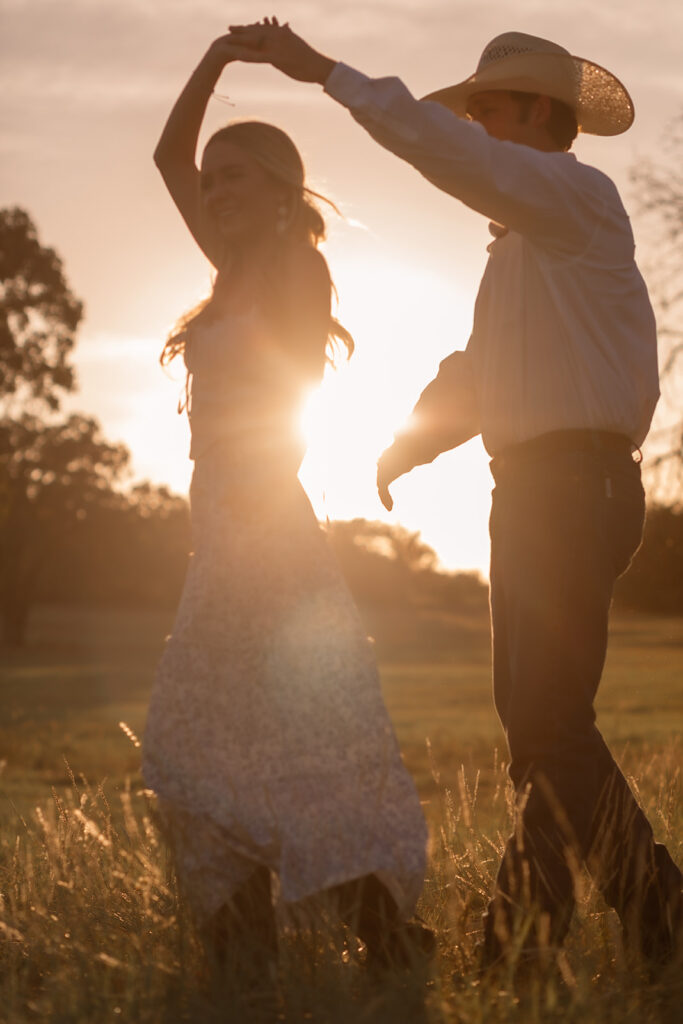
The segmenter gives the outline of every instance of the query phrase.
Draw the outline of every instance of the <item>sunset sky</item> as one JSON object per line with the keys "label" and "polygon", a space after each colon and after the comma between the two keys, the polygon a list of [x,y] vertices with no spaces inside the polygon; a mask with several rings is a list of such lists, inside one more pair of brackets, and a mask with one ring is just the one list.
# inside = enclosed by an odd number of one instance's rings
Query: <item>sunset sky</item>
{"label": "sunset sky", "polygon": [[[156,359],[173,319],[209,292],[209,269],[177,215],[150,157],[172,102],[207,46],[227,25],[275,14],[324,52],[375,76],[398,74],[418,96],[471,74],[487,40],[505,30],[518,30],[548,37],[612,70],[629,88],[636,106],[636,125],[617,139],[579,138],[576,156],[611,173],[628,205],[634,206],[628,168],[656,154],[667,127],[683,107],[683,4],[678,0],[606,0],[602,3],[523,0],[517,3],[427,0],[295,0],[266,7],[254,0],[226,4],[213,0],[26,0],[1,0],[2,158],[0,164],[0,204],[24,206],[38,224],[41,240],[61,253],[70,285],[87,306],[76,355],[81,390],[69,405],[97,415],[109,436],[131,447],[135,473],[186,491],[191,470],[187,422],[175,413],[182,371],[163,373]],[[315,436],[301,476],[319,516],[382,518],[420,531],[448,568],[486,568],[490,479],[485,451],[476,440],[394,485],[395,512],[385,513],[374,490],[374,462],[445,355],[467,343],[476,288],[486,259],[487,224],[372,142],[346,112],[314,86],[291,82],[267,67],[230,65],[216,88],[225,98],[210,102],[205,135],[231,118],[257,117],[288,130],[303,153],[311,186],[335,200],[346,219],[331,216],[325,250],[339,293],[338,315],[356,338],[357,352],[350,364],[328,380],[307,411],[308,432]]]}

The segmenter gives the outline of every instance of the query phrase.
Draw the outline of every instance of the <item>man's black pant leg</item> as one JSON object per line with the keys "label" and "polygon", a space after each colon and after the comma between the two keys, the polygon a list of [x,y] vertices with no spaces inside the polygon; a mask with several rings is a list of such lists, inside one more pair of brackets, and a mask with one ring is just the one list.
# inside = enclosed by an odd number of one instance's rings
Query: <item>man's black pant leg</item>
{"label": "man's black pant leg", "polygon": [[563,941],[573,910],[573,870],[582,862],[588,863],[601,890],[626,924],[651,933],[640,942],[644,949],[660,927],[662,898],[681,877],[664,849],[655,845],[650,827],[596,727],[593,704],[605,660],[609,608],[614,581],[627,566],[641,538],[644,504],[639,468],[626,455],[593,451],[569,451],[532,458],[520,464],[493,461],[492,467],[496,481],[491,518],[491,601],[494,655],[494,700],[508,739],[511,759],[510,774],[520,796],[520,825],[507,844],[485,925],[488,960],[502,953],[517,916],[533,907],[542,912],[525,941],[530,947]]}

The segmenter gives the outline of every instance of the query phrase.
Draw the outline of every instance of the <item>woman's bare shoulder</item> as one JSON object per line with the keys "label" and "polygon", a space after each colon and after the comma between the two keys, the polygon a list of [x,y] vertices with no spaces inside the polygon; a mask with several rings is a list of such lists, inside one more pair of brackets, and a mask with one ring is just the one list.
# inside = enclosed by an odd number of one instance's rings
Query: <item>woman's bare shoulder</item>
{"label": "woman's bare shoulder", "polygon": [[313,291],[324,290],[329,293],[331,281],[328,265],[322,253],[316,247],[302,243],[292,246],[287,263],[287,270],[288,284],[291,291],[296,292],[303,290],[310,294]]}

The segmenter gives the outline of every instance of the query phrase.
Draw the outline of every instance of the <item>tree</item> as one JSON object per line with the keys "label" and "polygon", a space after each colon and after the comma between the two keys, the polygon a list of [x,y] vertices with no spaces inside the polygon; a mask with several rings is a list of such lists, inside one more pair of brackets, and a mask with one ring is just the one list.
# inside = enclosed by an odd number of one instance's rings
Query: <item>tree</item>
{"label": "tree", "polygon": [[35,415],[25,414],[15,421],[7,418],[0,422],[0,553],[3,570],[0,580],[0,611],[5,641],[17,645],[23,644],[29,610],[35,599],[41,579],[59,549],[79,525],[97,509],[121,504],[127,499],[113,489],[128,464],[129,455],[124,446],[106,443],[101,436],[99,426],[94,419],[73,413],[64,421],[47,425]]}
{"label": "tree", "polygon": [[368,632],[375,638],[379,657],[387,659],[443,657],[455,650],[465,650],[473,630],[488,629],[488,593],[486,584],[476,572],[449,573],[439,570],[436,553],[416,533],[384,523],[356,519],[351,521],[335,521],[328,524],[328,536],[348,585],[360,609]]}
{"label": "tree", "polygon": [[26,212],[18,207],[0,209],[0,414],[8,415],[16,405],[25,409],[33,398],[39,406],[54,410],[58,408],[61,394],[74,388],[74,371],[67,360],[75,343],[75,333],[83,314],[83,304],[74,297],[65,280],[61,261],[54,250],[40,245],[35,226]]}
{"label": "tree", "polygon": [[645,159],[631,171],[631,179],[635,187],[636,208],[639,215],[643,241],[647,252],[644,268],[657,317],[660,348],[660,372],[662,398],[651,436],[651,454],[646,464],[655,487],[662,499],[668,502],[678,499],[683,481],[683,417],[681,413],[683,393],[683,170],[683,112],[666,133],[657,163]]}
{"label": "tree", "polygon": [[51,602],[78,602],[135,607],[148,606],[169,610],[177,606],[186,572],[191,544],[188,501],[184,498],[171,493],[168,488],[144,482],[118,496],[119,501],[97,504],[86,519],[81,520],[61,546],[39,585],[39,599]]}
{"label": "tree", "polygon": [[75,333],[83,314],[83,306],[67,286],[61,261],[53,249],[41,246],[32,220],[23,209],[0,209],[0,559],[0,612],[5,640],[15,644],[23,643],[28,613],[42,575],[69,533],[97,506],[124,500],[114,489],[130,458],[124,446],[106,443],[95,420],[77,413],[59,421],[57,414],[63,394],[74,389],[75,377],[69,358],[75,342]]}
{"label": "tree", "polygon": [[623,607],[656,614],[679,615],[683,614],[683,507],[655,506],[648,509],[642,545],[628,571],[617,584],[615,591],[615,602]]}
{"label": "tree", "polygon": [[412,533],[404,528],[377,521],[355,519],[350,521],[332,521],[328,527],[328,536],[349,586],[358,602],[365,604],[383,604],[387,607],[408,605],[414,599],[418,574],[424,570],[434,570],[437,560],[435,552],[421,540],[419,533]]}

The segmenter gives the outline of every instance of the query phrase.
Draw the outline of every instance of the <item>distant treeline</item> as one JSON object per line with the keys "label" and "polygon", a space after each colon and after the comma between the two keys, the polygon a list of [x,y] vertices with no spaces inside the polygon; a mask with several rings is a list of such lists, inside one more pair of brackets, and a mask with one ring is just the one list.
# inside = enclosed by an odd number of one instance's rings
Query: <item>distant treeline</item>
{"label": "distant treeline", "polygon": [[643,542],[628,571],[617,583],[614,602],[621,607],[652,613],[671,615],[683,615],[683,504],[674,507],[662,506],[650,506],[647,514]]}
{"label": "distant treeline", "polygon": [[[436,654],[451,648],[474,623],[486,628],[488,589],[478,573],[439,573],[435,552],[420,540],[419,535],[384,523],[358,520],[331,522],[325,528],[338,560],[360,610],[368,633],[374,637],[383,656],[396,656]],[[40,576],[33,603],[82,603],[108,605],[175,607],[179,599],[191,545],[188,503],[164,490],[146,486],[131,494],[133,499],[94,508],[51,548],[50,559]]]}
{"label": "distant treeline", "polygon": [[[192,544],[187,501],[161,488],[143,485],[118,502],[93,508],[62,537],[60,544],[51,550],[49,564],[45,565],[36,595],[39,601],[175,606],[179,596]],[[436,553],[421,540],[419,534],[383,523],[357,519],[350,521],[333,521],[321,527],[327,534],[354,595],[367,604],[380,604],[390,608],[409,606],[442,606],[453,602],[464,610],[479,611],[486,606],[488,588],[477,573],[446,573],[438,571]]]}
{"label": "distant treeline", "polygon": [[[35,594],[38,601],[174,606],[180,594],[191,544],[188,507],[186,501],[161,488],[142,486],[131,500],[94,509],[74,526],[52,553]],[[331,522],[326,529],[354,597],[365,610],[380,609],[388,615],[404,610],[416,613],[475,615],[486,611],[488,586],[477,573],[439,571],[437,556],[415,533],[383,523],[357,519]],[[648,512],[644,542],[627,574],[618,583],[614,600],[622,608],[668,614],[683,614],[683,508],[653,507]]]}

